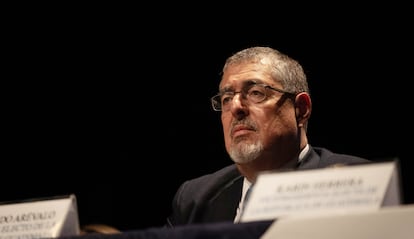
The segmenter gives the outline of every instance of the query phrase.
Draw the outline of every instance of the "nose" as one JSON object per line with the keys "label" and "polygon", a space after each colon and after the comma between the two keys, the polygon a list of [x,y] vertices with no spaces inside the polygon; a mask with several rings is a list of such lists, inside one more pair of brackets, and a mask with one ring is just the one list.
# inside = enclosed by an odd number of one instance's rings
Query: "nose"
{"label": "nose", "polygon": [[242,92],[235,92],[231,102],[231,108],[236,107],[241,107],[243,104],[243,97]]}
{"label": "nose", "polygon": [[231,106],[231,112],[236,118],[240,118],[243,117],[248,114],[247,109],[247,107],[245,99],[243,98],[243,94],[239,94],[242,92],[235,92],[233,99],[232,97]]}

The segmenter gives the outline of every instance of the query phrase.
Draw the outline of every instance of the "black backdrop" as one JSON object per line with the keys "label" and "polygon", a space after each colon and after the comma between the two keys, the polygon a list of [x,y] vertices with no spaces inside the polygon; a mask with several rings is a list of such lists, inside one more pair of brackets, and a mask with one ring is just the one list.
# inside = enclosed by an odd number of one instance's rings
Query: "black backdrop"
{"label": "black backdrop", "polygon": [[[273,12],[256,17],[245,15],[227,16],[227,11],[220,20],[213,12],[203,13],[199,7],[183,15],[143,14],[148,9],[136,7],[131,9],[127,6],[90,6],[86,9],[72,6],[72,11],[31,12],[30,17],[14,18],[10,29],[6,68],[9,73],[4,79],[3,126],[2,188],[0,201],[6,201],[73,193],[77,196],[81,224],[94,223],[106,223],[123,230],[136,229],[162,225],[167,215],[174,192],[183,181],[215,170],[231,163],[224,151],[219,115],[211,109],[209,98],[216,92],[220,71],[226,57],[242,48],[255,45],[265,45],[274,47],[297,59],[303,66],[308,75],[314,107],[309,129],[309,140],[312,145],[324,146],[338,152],[358,155],[375,160],[396,157],[400,159],[405,203],[414,203],[414,196],[410,184],[413,171],[407,149],[410,138],[410,103],[408,97],[412,76],[412,39],[407,30],[410,22],[403,8],[393,9],[398,17],[388,18],[385,7],[376,12],[355,9],[340,14],[336,11],[326,12],[317,19],[311,15],[292,21],[293,16],[283,17]],[[30,8],[25,8],[24,13],[30,12]]]}

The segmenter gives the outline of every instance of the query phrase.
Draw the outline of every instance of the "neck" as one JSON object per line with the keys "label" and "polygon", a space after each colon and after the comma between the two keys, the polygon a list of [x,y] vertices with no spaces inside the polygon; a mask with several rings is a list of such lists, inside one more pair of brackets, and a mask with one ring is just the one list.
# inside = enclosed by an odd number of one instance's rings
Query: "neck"
{"label": "neck", "polygon": [[299,160],[300,152],[306,147],[307,143],[305,143],[299,147],[301,149],[289,155],[277,154],[279,157],[275,157],[273,152],[271,155],[263,155],[250,162],[246,163],[236,163],[236,165],[241,174],[245,177],[251,182],[254,183],[259,173],[264,171],[268,171],[287,170],[295,168]]}

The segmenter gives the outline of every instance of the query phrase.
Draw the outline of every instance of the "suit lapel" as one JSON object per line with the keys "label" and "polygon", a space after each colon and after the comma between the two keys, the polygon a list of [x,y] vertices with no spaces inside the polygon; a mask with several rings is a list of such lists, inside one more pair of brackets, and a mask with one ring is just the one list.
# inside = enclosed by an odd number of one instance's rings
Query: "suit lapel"
{"label": "suit lapel", "polygon": [[226,221],[233,221],[235,217],[237,208],[241,197],[242,189],[243,177],[240,177],[239,179],[229,186],[225,187],[218,193],[212,197],[209,201],[206,206],[206,212],[203,217],[203,221],[207,222]]}

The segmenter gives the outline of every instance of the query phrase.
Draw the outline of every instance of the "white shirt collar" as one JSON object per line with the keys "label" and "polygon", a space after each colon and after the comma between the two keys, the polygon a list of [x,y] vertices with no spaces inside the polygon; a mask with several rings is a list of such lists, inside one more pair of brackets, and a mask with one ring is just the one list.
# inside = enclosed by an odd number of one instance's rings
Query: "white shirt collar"
{"label": "white shirt collar", "polygon": [[[239,207],[237,211],[237,216],[236,214],[235,222],[237,222],[240,220],[241,212],[241,208],[243,207],[245,199],[246,194],[252,183],[249,181],[248,181],[246,177],[244,177],[242,191],[242,195],[241,199],[239,203]],[[310,147],[309,148],[309,144],[308,143],[300,153],[298,159],[298,160],[296,163],[294,160],[287,163],[285,165],[282,169],[286,169],[290,167],[294,167],[299,162],[303,159],[308,152]]]}

